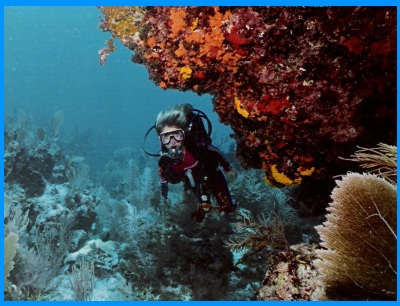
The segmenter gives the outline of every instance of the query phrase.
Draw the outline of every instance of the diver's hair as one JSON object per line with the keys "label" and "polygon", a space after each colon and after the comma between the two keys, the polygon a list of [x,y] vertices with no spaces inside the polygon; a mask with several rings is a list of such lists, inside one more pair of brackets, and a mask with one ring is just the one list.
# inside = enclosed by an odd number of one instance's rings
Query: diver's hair
{"label": "diver's hair", "polygon": [[158,134],[160,134],[162,130],[165,126],[176,126],[184,130],[185,130],[188,124],[187,119],[187,115],[193,110],[193,106],[190,104],[180,104],[160,112],[157,117],[155,127]]}

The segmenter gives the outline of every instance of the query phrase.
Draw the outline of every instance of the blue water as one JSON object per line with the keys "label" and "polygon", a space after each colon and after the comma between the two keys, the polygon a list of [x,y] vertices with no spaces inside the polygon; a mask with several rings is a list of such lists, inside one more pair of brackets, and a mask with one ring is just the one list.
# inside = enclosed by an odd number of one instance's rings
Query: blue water
{"label": "blue water", "polygon": [[[48,129],[51,116],[58,111],[64,112],[64,122],[60,128],[60,138],[78,134],[86,136],[78,138],[73,147],[65,149],[67,153],[84,156],[94,172],[102,167],[119,148],[126,147],[140,148],[145,133],[154,122],[159,111],[175,104],[190,103],[208,114],[218,137],[223,137],[232,132],[230,128],[219,123],[209,95],[198,96],[192,92],[182,92],[175,90],[162,90],[149,80],[146,67],[130,62],[133,53],[116,40],[117,50],[108,57],[108,61],[104,66],[100,66],[98,52],[111,36],[110,32],[105,33],[99,28],[101,13],[96,7],[4,7],[4,36],[5,94],[4,105],[5,117],[18,113],[23,113],[29,117],[32,130],[40,127]],[[150,149],[158,148],[156,135],[152,133],[146,143]]]}

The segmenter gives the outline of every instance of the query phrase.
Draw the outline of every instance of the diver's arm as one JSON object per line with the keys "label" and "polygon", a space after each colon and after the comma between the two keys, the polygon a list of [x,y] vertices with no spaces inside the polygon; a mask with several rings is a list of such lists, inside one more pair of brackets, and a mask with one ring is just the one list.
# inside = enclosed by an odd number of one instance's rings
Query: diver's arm
{"label": "diver's arm", "polygon": [[232,168],[230,164],[226,158],[220,150],[216,147],[212,145],[208,145],[208,150],[217,160],[224,170],[226,172],[228,172],[232,170]]}
{"label": "diver's arm", "polygon": [[165,156],[161,156],[161,157],[158,162],[159,167],[160,183],[160,191],[162,196],[166,199],[168,198],[168,181],[165,175],[166,175],[166,169],[169,165],[168,158]]}
{"label": "diver's arm", "polygon": [[168,198],[168,182],[163,175],[163,171],[164,172],[162,168],[159,168],[160,180],[160,191],[162,196],[166,199]]}

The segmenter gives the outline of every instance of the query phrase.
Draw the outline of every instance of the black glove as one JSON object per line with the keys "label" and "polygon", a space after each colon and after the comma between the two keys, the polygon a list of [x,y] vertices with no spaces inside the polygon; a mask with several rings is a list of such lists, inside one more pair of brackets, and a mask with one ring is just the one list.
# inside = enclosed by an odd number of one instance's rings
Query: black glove
{"label": "black glove", "polygon": [[167,199],[168,195],[168,183],[166,182],[162,182],[160,188],[161,186],[161,193],[164,198]]}
{"label": "black glove", "polygon": [[158,162],[159,167],[162,168],[167,168],[170,164],[171,166],[172,160],[169,156],[165,155],[161,156]]}
{"label": "black glove", "polygon": [[192,213],[191,216],[192,219],[196,219],[194,220],[198,223],[201,223],[204,219],[205,215],[205,211],[204,213],[203,209],[199,208],[199,209]]}
{"label": "black glove", "polygon": [[222,206],[221,205],[220,210],[225,212],[227,213],[230,213],[234,211],[236,208],[236,206],[228,205],[226,206]]}

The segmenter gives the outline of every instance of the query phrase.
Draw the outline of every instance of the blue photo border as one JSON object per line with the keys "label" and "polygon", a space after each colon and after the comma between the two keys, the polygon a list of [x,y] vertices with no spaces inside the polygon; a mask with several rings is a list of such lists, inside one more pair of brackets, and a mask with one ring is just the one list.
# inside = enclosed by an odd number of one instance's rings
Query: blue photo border
{"label": "blue photo border", "polygon": [[[140,1],[107,1],[101,0],[97,1],[87,0],[83,1],[73,0],[52,1],[40,0],[31,1],[27,0],[4,0],[1,9],[2,28],[1,35],[4,43],[4,7],[9,6],[87,6],[110,5],[142,5],[147,6],[162,5],[166,6],[179,5],[223,5],[236,6],[251,5],[258,6],[262,5],[295,6],[301,5],[312,6],[355,6],[359,5],[368,6],[396,6],[398,9],[398,1],[389,0],[377,1],[368,0],[362,1],[351,0],[321,1],[312,0],[304,1],[289,0],[285,1],[272,0],[266,1],[257,1],[253,0],[239,1],[235,0],[225,1],[212,1],[208,0],[188,1],[171,0],[159,1],[150,1],[146,0]],[[263,301],[228,301],[224,302],[210,301],[206,302],[194,301],[189,303],[193,305],[207,303],[207,306],[219,305],[228,303],[244,305],[259,303],[267,303]],[[1,142],[3,159],[4,161],[4,72],[2,76],[3,85],[1,89],[1,103],[2,101],[1,116],[2,123]],[[184,302],[160,301],[135,301],[135,304],[154,303],[165,305],[173,305]],[[61,302],[28,302],[31,303],[57,303],[57,305],[75,303],[107,303],[108,306],[111,303],[121,303],[120,301],[116,302]],[[329,304],[336,303],[345,303],[357,304],[366,303],[365,301],[359,302],[343,301],[339,302],[318,302],[319,303]],[[3,72],[4,70],[4,47],[1,50],[1,66]],[[1,183],[4,191],[4,162],[1,165],[1,172],[3,176]],[[4,303],[12,303],[15,305],[26,302],[5,301]],[[383,302],[368,302],[369,305],[383,303]],[[399,29],[399,21],[397,17],[397,32]],[[399,39],[397,35],[397,47],[399,44]],[[4,225],[1,230],[4,236]],[[4,301],[4,291],[1,300]],[[392,302],[384,302],[385,303],[397,303],[397,301]],[[311,303],[309,302],[294,302],[297,303]],[[4,250],[4,243],[0,247]],[[4,263],[4,253],[2,251],[3,261]],[[400,138],[397,134],[397,143]],[[0,214],[4,215],[4,209]],[[288,301],[278,303],[289,303]],[[4,206],[4,196],[3,198],[3,208]],[[399,75],[397,71],[397,80]],[[397,94],[400,89],[397,88]],[[399,113],[397,109],[397,118]]]}

